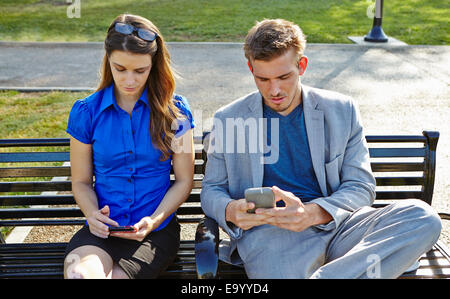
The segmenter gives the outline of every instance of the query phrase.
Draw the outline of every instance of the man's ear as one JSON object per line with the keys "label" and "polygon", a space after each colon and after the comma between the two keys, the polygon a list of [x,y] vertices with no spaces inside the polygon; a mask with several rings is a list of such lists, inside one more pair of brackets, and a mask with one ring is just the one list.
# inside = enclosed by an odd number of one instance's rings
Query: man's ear
{"label": "man's ear", "polygon": [[248,66],[251,72],[253,73],[253,69],[249,60],[248,61]]}
{"label": "man's ear", "polygon": [[308,63],[308,59],[307,56],[302,56],[299,62],[299,72],[300,70],[299,74],[302,75],[305,73]]}

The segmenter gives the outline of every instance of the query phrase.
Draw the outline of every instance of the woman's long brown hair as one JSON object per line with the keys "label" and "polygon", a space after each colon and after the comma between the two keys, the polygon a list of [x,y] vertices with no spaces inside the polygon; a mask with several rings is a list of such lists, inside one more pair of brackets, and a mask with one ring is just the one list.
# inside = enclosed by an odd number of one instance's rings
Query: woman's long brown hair
{"label": "woman's long brown hair", "polygon": [[[162,153],[160,160],[162,161],[167,160],[172,152],[171,146],[174,136],[174,132],[171,127],[173,122],[180,117],[180,113],[173,100],[173,94],[175,90],[175,82],[174,73],[170,64],[170,55],[166,47],[162,36],[159,30],[151,21],[139,16],[127,14],[122,14],[113,21],[108,30],[104,45],[106,52],[104,56],[100,72],[100,82],[96,91],[101,90],[111,85],[113,81],[109,57],[114,50],[125,51],[138,54],[148,54],[152,56],[152,67],[147,81],[148,91],[148,101],[151,109],[149,129],[152,142]],[[133,25],[138,28],[144,28],[156,32],[158,36],[154,42],[148,42],[141,39],[133,34],[127,35],[119,33],[114,30],[114,23],[121,22]]]}

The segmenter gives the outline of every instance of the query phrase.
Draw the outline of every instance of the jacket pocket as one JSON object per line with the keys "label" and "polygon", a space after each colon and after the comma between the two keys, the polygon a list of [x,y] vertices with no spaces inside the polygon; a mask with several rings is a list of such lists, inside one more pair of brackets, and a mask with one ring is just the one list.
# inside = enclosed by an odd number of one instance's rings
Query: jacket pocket
{"label": "jacket pocket", "polygon": [[340,161],[343,155],[344,154],[341,154],[331,161],[326,163],[325,165],[326,173],[327,183],[332,193],[336,191],[339,187],[340,185],[339,164],[339,159]]}

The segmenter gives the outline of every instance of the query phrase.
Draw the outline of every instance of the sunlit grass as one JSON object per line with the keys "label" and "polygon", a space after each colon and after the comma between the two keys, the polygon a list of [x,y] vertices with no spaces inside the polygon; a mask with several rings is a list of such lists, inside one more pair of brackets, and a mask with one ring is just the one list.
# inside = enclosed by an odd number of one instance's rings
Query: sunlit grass
{"label": "sunlit grass", "polygon": [[[376,1],[372,0],[334,0],[285,0],[281,1],[265,0],[229,0],[225,1],[213,0],[154,0],[146,1],[124,0],[80,0],[80,18],[67,18],[67,10],[70,4],[63,0],[44,1],[39,0],[0,0],[0,40],[27,41],[103,41],[107,27],[116,16],[125,12],[142,15],[153,21],[160,29],[167,41],[221,41],[242,42],[248,30],[256,21],[265,18],[284,18],[299,24],[307,35],[310,43],[350,43],[347,36],[362,36],[367,34],[371,28],[373,19],[367,16],[367,9]],[[419,1],[415,0],[391,0],[384,2],[383,30],[389,35],[410,44],[448,44],[450,40],[449,26],[450,18],[450,7],[446,1],[438,0]]]}
{"label": "sunlit grass", "polygon": [[50,138],[67,137],[65,131],[70,110],[75,100],[86,97],[88,93],[51,92],[47,93],[21,93],[14,91],[0,92],[0,138]]}

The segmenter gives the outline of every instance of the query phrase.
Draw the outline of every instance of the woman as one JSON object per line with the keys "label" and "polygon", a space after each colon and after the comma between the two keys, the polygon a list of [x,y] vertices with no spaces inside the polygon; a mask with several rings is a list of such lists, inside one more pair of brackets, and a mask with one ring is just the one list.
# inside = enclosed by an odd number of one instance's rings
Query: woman
{"label": "woman", "polygon": [[[186,200],[192,188],[194,160],[192,129],[194,124],[186,98],[174,94],[175,85],[173,73],[170,66],[170,57],[160,32],[153,23],[142,17],[125,14],[117,17],[110,26],[105,41],[105,54],[101,71],[101,81],[96,92],[84,99],[76,101],[70,113],[67,131],[71,136],[70,146],[73,193],[76,201],[86,218],[87,224],[74,235],[66,250],[65,278],[156,278],[175,258],[179,245],[179,225],[174,214],[178,207]],[[110,232],[110,227],[131,226],[134,232]],[[176,181],[170,186],[171,160]],[[93,176],[95,176],[95,187],[93,187]]]}

